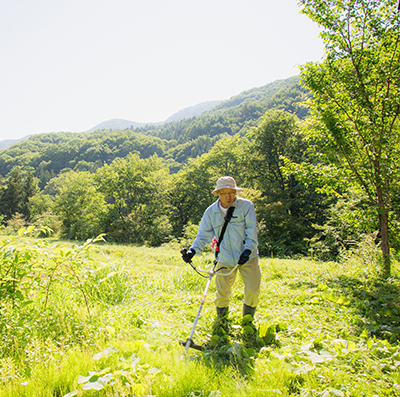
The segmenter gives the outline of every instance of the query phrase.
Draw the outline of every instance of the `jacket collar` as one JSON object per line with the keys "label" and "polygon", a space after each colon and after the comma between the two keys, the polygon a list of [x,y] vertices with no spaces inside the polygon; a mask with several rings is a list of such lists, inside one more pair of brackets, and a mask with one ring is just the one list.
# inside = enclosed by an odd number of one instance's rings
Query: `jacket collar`
{"label": "jacket collar", "polygon": [[[214,203],[213,207],[213,211],[215,212],[219,212],[220,211],[219,206],[220,199],[219,199]],[[238,196],[237,198],[236,196],[234,202],[229,206],[231,207],[237,207],[238,205]]]}

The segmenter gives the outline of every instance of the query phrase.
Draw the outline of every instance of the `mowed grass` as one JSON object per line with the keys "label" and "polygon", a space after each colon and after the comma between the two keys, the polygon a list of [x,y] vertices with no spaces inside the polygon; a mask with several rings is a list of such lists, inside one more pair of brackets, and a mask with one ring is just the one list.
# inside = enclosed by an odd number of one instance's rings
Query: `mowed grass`
{"label": "mowed grass", "polygon": [[[361,257],[349,259],[342,263],[322,263],[308,259],[288,260],[261,258],[262,278],[260,302],[254,323],[258,329],[273,329],[274,337],[271,343],[256,348],[252,355],[240,349],[243,340],[231,338],[229,353],[186,351],[178,342],[187,340],[199,307],[206,281],[181,260],[178,245],[155,248],[102,244],[90,246],[77,271],[81,277],[80,289],[69,281],[59,280],[53,284],[44,308],[44,294],[39,291],[31,296],[32,303],[14,308],[6,301],[1,301],[0,338],[0,396],[188,396],[400,396],[400,312],[398,264],[394,262],[393,277],[383,281],[378,279],[373,264]],[[215,289],[213,280],[193,338],[197,344],[203,344],[210,340],[215,311],[213,302]],[[242,330],[243,285],[239,275],[235,284],[230,307],[230,321],[239,336]],[[210,268],[213,258],[212,253],[195,257],[194,264],[200,268]],[[68,251],[74,244],[62,242],[52,242],[51,249]],[[36,240],[28,240],[25,249]]]}

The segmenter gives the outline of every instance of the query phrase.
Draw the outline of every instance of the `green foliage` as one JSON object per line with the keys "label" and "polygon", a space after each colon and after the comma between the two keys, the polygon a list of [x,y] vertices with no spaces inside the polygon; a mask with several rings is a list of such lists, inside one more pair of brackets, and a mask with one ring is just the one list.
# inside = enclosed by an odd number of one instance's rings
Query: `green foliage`
{"label": "green foliage", "polygon": [[221,139],[210,151],[195,159],[190,160],[178,173],[172,176],[172,186],[170,194],[170,200],[172,208],[171,221],[175,235],[180,236],[185,226],[190,222],[193,224],[198,224],[206,208],[214,202],[217,198],[212,193],[215,187],[215,183],[218,178],[225,175],[233,175],[239,185],[242,180],[245,149],[247,145],[247,140],[238,136],[225,138]]}
{"label": "green foliage", "polygon": [[[288,183],[282,174],[280,169],[283,164],[282,156],[288,157],[294,161],[301,159],[306,148],[307,147],[298,125],[296,117],[289,113],[277,110],[271,110],[264,115],[260,121],[259,125],[248,133],[251,144],[249,150],[251,157],[249,166],[252,166],[252,172],[257,178],[259,184],[263,191],[268,192],[278,189],[283,190]],[[277,185],[271,187],[270,184]]]}
{"label": "green foliage", "polygon": [[59,192],[53,206],[53,210],[62,224],[60,232],[62,236],[71,239],[83,240],[94,237],[102,232],[99,228],[99,226],[106,213],[106,205],[104,195],[97,189],[93,175],[86,172],[71,172],[61,175],[59,186]]}
{"label": "green foliage", "polygon": [[[24,250],[21,251],[11,244],[16,238],[15,236],[11,241],[3,240],[0,244],[0,300],[11,300],[14,308],[17,302],[23,302],[29,293],[30,293],[36,277],[32,274],[32,270],[35,266],[35,261],[38,254],[34,251]],[[18,236],[20,237],[26,232],[30,233],[33,229],[33,226],[27,230],[21,229]]]}
{"label": "green foliage", "polygon": [[34,135],[23,141],[16,144],[0,153],[0,173],[4,178],[17,164],[24,169],[30,167],[35,170],[34,174],[40,181],[39,185],[42,190],[49,181],[63,170],[86,171],[93,173],[105,164],[109,164],[117,158],[125,158],[128,154],[137,153],[142,158],[147,158],[155,154],[160,157],[175,161],[174,172],[180,169],[187,160],[208,152],[215,143],[228,135],[244,135],[249,127],[257,125],[259,119],[268,109],[277,108],[295,113],[303,118],[308,110],[299,106],[305,91],[299,86],[299,75],[285,80],[279,81],[247,91],[198,116],[160,125],[149,125],[131,130],[118,131],[112,130],[104,130],[87,133],[54,133]]}
{"label": "green foliage", "polygon": [[6,185],[0,188],[0,213],[5,216],[5,219],[9,220],[17,213],[21,213],[27,222],[30,220],[31,216],[29,202],[30,198],[36,194],[38,190],[37,182],[30,170],[23,172],[16,166],[11,172]]}
{"label": "green foliage", "polygon": [[48,195],[47,195],[42,192],[37,192],[36,194],[30,197],[29,198],[29,204],[28,202],[31,217],[31,221],[35,222],[36,218],[49,211],[52,206],[53,202],[52,196]]}
{"label": "green foliage", "polygon": [[[56,256],[53,252],[48,252],[48,243],[44,241],[30,247],[26,245],[24,241],[18,243],[22,236],[31,234],[35,232],[34,227],[31,226],[26,229],[20,229],[17,236],[15,236],[10,239],[4,239],[0,244],[0,299],[6,301],[11,300],[14,308],[17,305],[28,305],[32,303],[31,296],[37,293],[43,294],[44,298],[43,306],[46,307],[51,289],[55,284],[66,281],[70,283],[72,287],[81,291],[85,300],[86,306],[89,312],[88,302],[84,289],[84,276],[82,276],[82,264],[80,257],[83,252],[87,251],[90,245],[104,239],[101,235],[73,249],[66,252],[60,249]],[[55,250],[54,245],[50,250]]]}
{"label": "green foliage", "polygon": [[[348,396],[397,395],[400,382],[399,371],[399,318],[398,295],[400,287],[398,263],[394,267],[394,277],[384,283],[374,275],[375,265],[371,262],[361,262],[354,257],[340,263],[297,260],[260,259],[263,274],[259,306],[254,320],[251,316],[241,317],[242,298],[238,296],[244,285],[239,278],[234,286],[229,319],[213,323],[215,310],[211,299],[206,301],[196,329],[196,343],[210,342],[205,352],[185,351],[177,341],[187,337],[197,311],[203,288],[201,279],[191,270],[183,270],[179,250],[89,243],[78,247],[71,243],[53,243],[23,238],[18,248],[22,251],[33,251],[37,262],[42,257],[72,264],[81,277],[91,309],[88,314],[82,293],[71,283],[72,277],[61,277],[52,283],[47,306],[43,308],[43,295],[37,289],[29,296],[32,301],[29,305],[16,304],[14,310],[10,300],[0,300],[0,396],[108,396],[155,395],[159,397],[176,396],[238,396],[327,395]],[[205,261],[213,256],[210,252],[201,260]],[[213,284],[210,294],[216,292]],[[107,301],[107,289],[111,297]]]}
{"label": "green foliage", "polygon": [[284,158],[289,158],[293,161],[304,162],[304,154],[307,148],[307,143],[304,139],[299,121],[294,115],[278,110],[271,110],[265,114],[256,128],[251,129],[248,134],[249,144],[246,157],[247,166],[244,174],[246,179],[262,194],[256,203],[256,209],[259,222],[260,253],[264,255],[287,256],[295,254],[305,254],[307,250],[304,240],[310,237],[316,232],[312,224],[325,221],[325,210],[328,204],[324,195],[317,193],[315,187],[311,184],[306,187],[301,181],[297,181],[294,176],[283,172]]}
{"label": "green foliage", "polygon": [[61,222],[58,216],[52,212],[52,208],[54,203],[54,198],[51,196],[42,192],[39,192],[33,196],[29,200],[29,205],[31,216],[31,222],[39,232],[41,237],[48,237],[52,235],[59,235],[61,228]]}
{"label": "green foliage", "polygon": [[4,229],[4,234],[7,235],[15,235],[21,229],[22,229],[27,226],[26,223],[27,223],[25,218],[22,214],[18,213],[15,213],[12,217],[12,218],[7,221],[7,225]]}
{"label": "green foliage", "polygon": [[321,231],[310,239],[310,248],[313,254],[320,260],[337,260],[340,255],[345,255],[345,251],[357,249],[365,240],[368,235],[376,235],[380,227],[376,223],[376,218],[374,209],[369,206],[368,200],[364,192],[356,189],[352,189],[342,195],[339,200],[329,208],[328,220],[325,224],[318,226],[314,226]]}
{"label": "green foliage", "polygon": [[190,246],[196,237],[198,231],[199,225],[194,225],[190,220],[185,227],[184,225],[182,236],[181,240],[180,238],[180,243],[182,247],[190,247]]}
{"label": "green foliage", "polygon": [[154,154],[163,155],[164,151],[164,144],[161,139],[144,135],[139,133],[127,130],[128,131],[99,131],[91,133],[59,133],[34,135],[2,152],[0,156],[0,174],[4,176],[8,174],[16,163],[25,168],[30,167],[35,169],[35,176],[40,179],[40,187],[44,188],[45,184],[64,169],[71,169],[77,171],[86,171],[93,172],[105,163],[111,163],[115,158],[124,157],[130,153],[140,153],[142,157],[147,158]]}
{"label": "green foliage", "polygon": [[169,218],[165,215],[169,205],[167,198],[169,187],[169,173],[162,160],[157,156],[152,156],[147,159],[141,159],[137,154],[127,156],[126,159],[117,159],[110,165],[106,165],[97,171],[95,177],[98,187],[98,191],[104,195],[104,199],[108,202],[107,213],[104,223],[104,230],[112,240],[121,242],[148,243],[154,245],[158,245],[169,239],[171,229]]}
{"label": "green foliage", "polygon": [[386,277],[390,275],[389,221],[391,185],[398,184],[399,176],[397,164],[399,158],[400,138],[399,121],[400,109],[398,105],[400,90],[400,42],[398,2],[393,0],[381,1],[362,0],[321,2],[314,0],[299,0],[303,12],[322,27],[321,36],[326,46],[326,57],[322,63],[309,63],[302,67],[302,82],[313,94],[311,104],[316,122],[309,139],[315,147],[320,158],[344,170],[344,174],[351,177],[352,181],[364,190],[370,201],[370,206],[376,208],[379,221],[382,253],[384,260],[382,275]]}

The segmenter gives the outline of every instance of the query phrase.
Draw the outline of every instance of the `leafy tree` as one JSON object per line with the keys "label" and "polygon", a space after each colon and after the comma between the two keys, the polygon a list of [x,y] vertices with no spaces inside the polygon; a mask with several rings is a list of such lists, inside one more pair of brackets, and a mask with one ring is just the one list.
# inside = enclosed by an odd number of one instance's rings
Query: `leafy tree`
{"label": "leafy tree", "polygon": [[42,191],[38,192],[33,196],[29,198],[29,206],[31,217],[31,221],[33,222],[44,213],[48,213],[51,209],[53,205],[54,201],[54,199],[52,196],[45,194]]}
{"label": "leafy tree", "polygon": [[248,184],[262,192],[263,205],[259,206],[258,216],[260,223],[260,252],[267,255],[289,256],[295,254],[305,254],[307,250],[305,239],[310,237],[316,232],[312,224],[324,222],[325,218],[326,200],[324,196],[316,192],[315,188],[311,185],[307,187],[291,175],[283,174],[284,158],[289,158],[293,161],[303,161],[304,155],[307,145],[301,132],[300,123],[297,117],[287,112],[280,110],[270,110],[264,115],[257,128],[252,128],[248,134],[249,144],[246,157],[247,163],[246,170]]}
{"label": "leafy tree", "polygon": [[7,185],[3,187],[1,197],[1,211],[3,215],[5,215],[6,219],[11,219],[14,214],[18,213],[22,213],[22,209],[25,201],[23,177],[21,170],[16,166],[11,172],[8,181]]}
{"label": "leafy tree", "polygon": [[39,190],[38,186],[38,182],[36,178],[34,176],[31,170],[28,170],[24,182],[24,197],[25,195],[24,203],[22,207],[22,212],[25,216],[27,220],[31,220],[31,211],[29,203],[30,198],[31,198],[37,194]]}
{"label": "leafy tree", "polygon": [[34,196],[37,193],[38,189],[37,181],[30,170],[25,174],[16,166],[11,172],[7,182],[7,185],[2,187],[0,198],[1,213],[5,215],[5,219],[9,220],[17,213],[23,216],[24,220],[28,222],[30,219],[30,209],[28,204],[30,197]]}
{"label": "leafy tree", "polygon": [[359,244],[369,236],[374,236],[378,229],[377,220],[373,208],[372,208],[364,191],[356,186],[347,190],[341,196],[328,210],[328,220],[322,226],[316,226],[318,232],[310,240],[310,249],[315,257],[321,260],[336,260],[347,251],[358,248]]}
{"label": "leafy tree", "polygon": [[376,212],[379,219],[381,245],[383,260],[382,274],[386,277],[390,275],[389,225],[390,200],[391,186],[400,177],[397,165],[399,158],[399,128],[398,119],[400,111],[400,49],[399,16],[397,9],[397,0],[338,0],[299,0],[303,12],[323,28],[321,36],[325,43],[326,53],[325,59],[319,63],[308,63],[302,67],[302,79],[306,87],[312,91],[311,104],[316,127],[310,132],[310,139],[321,159],[341,169],[342,174],[363,188]]}
{"label": "leafy tree", "polygon": [[58,191],[54,204],[53,210],[62,224],[60,232],[62,236],[71,239],[85,240],[101,234],[101,229],[102,220],[106,212],[106,204],[103,194],[99,192],[96,186],[93,175],[88,172],[77,172],[71,171],[64,174],[59,178]]}
{"label": "leafy tree", "polygon": [[221,176],[228,175],[234,176],[239,185],[243,179],[244,148],[247,142],[247,140],[238,136],[224,138],[217,142],[213,148],[207,153],[194,159],[190,159],[186,165],[176,174],[172,176],[172,181],[173,188],[170,194],[170,200],[172,208],[171,213],[171,220],[175,235],[180,236],[185,226],[190,223],[195,224],[199,223],[206,208],[213,203],[217,198],[211,193],[215,187],[216,180]]}
{"label": "leafy tree", "polygon": [[99,191],[103,194],[108,204],[108,211],[103,227],[108,236],[115,241],[139,243],[149,243],[156,246],[168,239],[171,231],[168,215],[169,204],[167,200],[169,185],[169,179],[168,170],[161,159],[155,155],[147,159],[142,159],[136,154],[132,154],[123,159],[116,159],[112,163],[97,170],[95,177]]}
{"label": "leafy tree", "polygon": [[282,173],[281,168],[283,164],[282,155],[293,160],[299,160],[304,152],[306,145],[298,127],[296,117],[286,112],[278,110],[272,110],[265,113],[257,128],[252,128],[248,135],[251,142],[249,149],[250,160],[248,165],[251,169],[252,178],[256,179],[262,191],[269,195],[273,195],[273,192],[277,190],[281,191],[286,189],[289,181]]}

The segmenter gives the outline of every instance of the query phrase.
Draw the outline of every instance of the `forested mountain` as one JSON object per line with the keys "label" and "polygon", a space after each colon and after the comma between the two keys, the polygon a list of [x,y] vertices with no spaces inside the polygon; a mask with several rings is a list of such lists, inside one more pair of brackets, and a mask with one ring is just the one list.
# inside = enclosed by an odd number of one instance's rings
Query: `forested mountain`
{"label": "forested mountain", "polygon": [[[167,123],[177,121],[199,115],[208,110],[214,107],[223,101],[221,100],[217,100],[215,101],[211,101],[203,102],[199,104],[189,107],[188,107],[177,112],[164,121],[164,123]],[[149,123],[152,124],[157,124],[157,123]],[[159,123],[158,124],[162,124],[163,123]]]}
{"label": "forested mountain", "polygon": [[[199,115],[222,102],[222,100],[218,100],[214,101],[209,101],[185,108],[175,113],[166,120],[162,122],[151,122],[147,123],[137,122],[118,118],[104,121],[84,132],[88,133],[100,130],[118,130],[133,129],[150,124],[151,125],[158,125],[175,121],[177,121]],[[4,150],[17,143],[28,139],[30,134],[19,139],[9,139],[0,141],[0,151]]]}
{"label": "forested mountain", "polygon": [[[148,123],[143,123],[122,119],[112,119],[101,122],[92,128],[84,132],[88,133],[93,132],[99,130],[114,130],[133,129],[142,126],[144,126]],[[155,123],[149,123],[152,124],[157,124]]]}
{"label": "forested mountain", "polygon": [[199,104],[183,109],[175,113],[163,122],[152,122],[146,123],[136,122],[128,120],[122,119],[113,119],[105,121],[84,132],[93,132],[99,130],[117,130],[134,129],[139,127],[143,127],[147,125],[160,125],[166,123],[174,122],[193,117],[193,116],[197,116],[212,108],[222,102],[221,100],[217,101],[211,101],[203,102]]}
{"label": "forested mountain", "polygon": [[130,153],[137,153],[142,158],[147,158],[156,153],[168,163],[172,172],[176,172],[190,158],[194,158],[209,151],[221,138],[238,134],[243,136],[251,126],[256,126],[260,118],[268,109],[277,108],[297,114],[301,119],[306,113],[306,109],[299,105],[305,94],[299,83],[299,76],[277,81],[261,87],[246,91],[221,103],[200,115],[174,122],[158,125],[147,125],[133,129],[96,131],[89,133],[71,133],[65,132],[40,134],[31,136],[26,140],[18,143],[0,153],[0,174],[4,179],[16,165],[26,169],[33,168],[34,175],[40,180],[39,186],[43,188],[48,181],[63,170],[88,171],[93,172],[105,164],[110,164],[114,159],[126,156]]}
{"label": "forested mountain", "polygon": [[27,139],[29,138],[29,135],[26,136],[18,139],[8,139],[0,141],[0,151],[3,150],[4,150],[17,143]]}
{"label": "forested mountain", "polygon": [[[306,184],[282,173],[285,158],[302,163],[307,161],[307,146],[301,121],[307,114],[307,108],[301,106],[308,94],[301,87],[297,76],[244,92],[211,108],[200,115],[170,123],[120,130],[99,130],[89,133],[59,133],[34,135],[0,153],[0,169],[3,185],[0,184],[0,216],[2,224],[11,230],[26,224],[48,227],[62,237],[81,240],[105,233],[109,241],[156,245],[176,239],[187,238],[200,221],[203,211],[216,199],[212,194],[216,178],[223,175],[234,175],[237,182],[245,188],[244,196],[254,202],[258,218],[259,238],[259,249],[262,255],[287,256],[306,253],[316,233],[316,225],[324,225],[328,208],[334,202],[310,183]],[[373,230],[374,224],[368,221],[364,223],[359,234]],[[334,242],[328,252],[334,252],[344,238]],[[326,252],[324,246],[319,251]]]}

